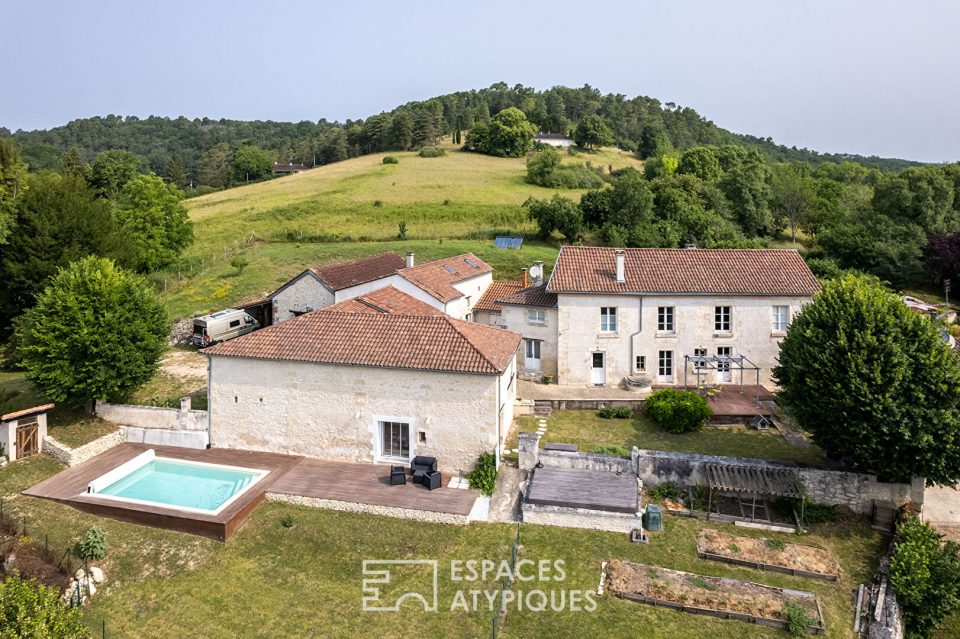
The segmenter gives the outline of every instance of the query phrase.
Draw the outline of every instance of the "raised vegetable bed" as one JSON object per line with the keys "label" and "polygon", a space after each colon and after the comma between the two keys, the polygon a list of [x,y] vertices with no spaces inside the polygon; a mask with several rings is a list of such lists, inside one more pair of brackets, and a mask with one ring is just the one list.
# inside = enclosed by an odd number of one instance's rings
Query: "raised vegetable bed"
{"label": "raised vegetable bed", "polygon": [[813,578],[834,581],[839,580],[840,566],[836,559],[829,551],[811,546],[764,538],[735,536],[718,530],[703,530],[697,540],[697,553],[700,558],[724,562],[730,564],[807,578]]}
{"label": "raised vegetable bed", "polygon": [[806,618],[805,630],[810,634],[821,635],[826,632],[819,603],[813,593],[773,587],[735,579],[704,576],[642,564],[614,560],[607,565],[607,587],[619,597],[640,603],[724,619],[730,619],[782,629],[788,628],[786,609],[792,605],[801,610]]}

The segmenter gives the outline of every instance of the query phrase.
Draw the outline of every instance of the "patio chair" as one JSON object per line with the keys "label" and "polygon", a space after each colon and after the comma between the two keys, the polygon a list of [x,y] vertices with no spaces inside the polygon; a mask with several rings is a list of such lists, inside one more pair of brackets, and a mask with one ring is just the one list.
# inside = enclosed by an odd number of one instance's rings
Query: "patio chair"
{"label": "patio chair", "polygon": [[404,467],[394,465],[391,466],[390,481],[390,485],[406,485],[406,471]]}
{"label": "patio chair", "polygon": [[442,474],[438,471],[431,471],[426,473],[423,484],[427,489],[432,491],[441,487],[442,485]]}
{"label": "patio chair", "polygon": [[423,470],[426,471],[437,471],[437,460],[435,457],[423,456],[415,456],[411,461],[410,465],[411,471]]}
{"label": "patio chair", "polygon": [[426,470],[422,468],[417,468],[419,469],[413,471],[412,475],[414,484],[423,484],[425,480],[426,475],[431,471]]}

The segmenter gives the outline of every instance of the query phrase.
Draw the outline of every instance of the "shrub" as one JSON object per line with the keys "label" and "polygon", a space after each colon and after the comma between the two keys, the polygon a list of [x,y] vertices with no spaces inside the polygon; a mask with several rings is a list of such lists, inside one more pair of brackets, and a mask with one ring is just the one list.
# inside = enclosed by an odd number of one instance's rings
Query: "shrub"
{"label": "shrub", "polygon": [[682,391],[671,388],[665,388],[652,393],[644,403],[644,413],[665,430],[672,433],[685,433],[698,429],[713,414],[705,399],[693,391]]}
{"label": "shrub", "polygon": [[397,240],[407,240],[407,225],[405,221],[401,221],[398,225],[398,233]]}
{"label": "shrub", "polygon": [[648,490],[648,498],[652,501],[661,502],[667,499],[674,501],[680,500],[682,496],[681,488],[675,482],[665,482],[653,488]]}
{"label": "shrub", "polygon": [[388,155],[383,158],[382,163],[385,164],[399,164],[399,159],[394,156],[392,156]]}
{"label": "shrub", "polygon": [[375,207],[379,208],[383,206],[383,204],[382,200],[376,199],[378,200],[374,200],[373,205]]}
{"label": "shrub", "polygon": [[895,545],[895,552],[890,564],[889,578],[896,590],[898,600],[903,610],[905,624],[910,636],[927,637],[948,617],[960,610],[960,546],[951,541],[943,542],[942,536],[927,524],[910,515],[898,528],[899,539]]}
{"label": "shrub", "polygon": [[474,468],[466,476],[471,488],[480,490],[483,495],[489,496],[493,494],[495,487],[495,482],[497,474],[496,461],[495,455],[491,452],[485,452],[480,454]]}
{"label": "shrub", "polygon": [[546,147],[530,157],[527,162],[527,182],[549,188],[565,188],[569,189],[586,188],[595,189],[603,186],[604,180],[600,173],[591,167],[582,163],[574,164],[563,164],[561,153],[551,147]]}
{"label": "shrub", "polygon": [[237,257],[231,260],[230,266],[237,270],[238,275],[242,273],[245,268],[249,265],[248,261],[240,257]]}
{"label": "shrub", "polygon": [[790,602],[785,604],[783,610],[787,625],[787,631],[791,634],[797,636],[806,634],[806,628],[817,623],[814,619],[808,615],[805,609],[796,603]]}
{"label": "shrub", "polygon": [[419,157],[428,158],[432,158],[441,157],[446,155],[446,151],[442,148],[436,147],[425,147],[420,149],[418,153]]}
{"label": "shrub", "polygon": [[792,520],[794,511],[798,517],[802,515],[804,525],[813,525],[834,522],[839,516],[836,506],[815,503],[805,499],[778,498],[771,503],[771,507],[778,515]]}
{"label": "shrub", "polygon": [[618,457],[627,458],[631,458],[631,452],[622,446],[610,444],[601,444],[603,445],[598,445],[592,448],[591,452],[599,454],[609,455]]}
{"label": "shrub", "polygon": [[614,418],[619,419],[627,419],[633,417],[633,412],[631,408],[627,407],[605,407],[598,410],[598,416],[604,419],[610,419]]}
{"label": "shrub", "polygon": [[101,560],[106,554],[108,549],[105,532],[96,526],[87,530],[83,537],[78,544],[76,549],[76,553],[79,558],[85,562]]}
{"label": "shrub", "polygon": [[287,528],[292,528],[294,524],[294,517],[290,514],[286,514],[281,518],[280,522],[282,527]]}
{"label": "shrub", "polygon": [[3,636],[20,637],[56,637],[60,639],[80,639],[88,636],[79,610],[75,608],[71,609],[63,605],[58,591],[14,575],[9,577],[0,584],[0,628],[3,628]]}

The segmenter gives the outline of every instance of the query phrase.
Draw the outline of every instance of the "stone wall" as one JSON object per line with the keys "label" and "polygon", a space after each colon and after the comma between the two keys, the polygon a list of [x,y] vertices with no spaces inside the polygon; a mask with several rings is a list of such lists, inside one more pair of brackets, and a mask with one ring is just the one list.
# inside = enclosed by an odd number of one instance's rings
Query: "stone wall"
{"label": "stone wall", "polygon": [[[557,377],[558,345],[557,308],[532,307],[511,305],[503,305],[502,310],[502,317],[504,325],[507,329],[520,334],[526,339],[532,339],[541,341],[541,359],[539,372]],[[530,310],[544,311],[545,321],[542,323],[534,323],[529,321],[528,314]],[[522,344],[517,358],[518,370],[525,370],[525,348]]]}
{"label": "stone wall", "polygon": [[206,431],[208,427],[208,416],[207,411],[189,410],[189,402],[182,404],[180,409],[148,406],[112,404],[97,401],[96,412],[98,416],[104,419],[121,425],[149,429],[162,429],[192,431]]}
{"label": "stone wall", "polygon": [[71,448],[61,443],[51,436],[47,436],[43,442],[43,451],[58,461],[68,466],[75,466],[124,442],[124,431],[120,429],[77,448]]}
{"label": "stone wall", "polygon": [[629,533],[633,530],[642,528],[641,517],[636,514],[611,512],[536,504],[524,503],[522,507],[523,522],[537,524],[571,528],[578,528],[616,532]]}
{"label": "stone wall", "polygon": [[518,433],[519,469],[528,471],[534,468],[538,462],[547,467],[620,473],[633,472],[633,462],[629,459],[595,453],[546,450],[539,448],[540,435],[536,433],[525,433]]}
{"label": "stone wall", "polygon": [[126,442],[163,446],[169,446],[185,448],[204,449],[209,446],[209,432],[205,430],[174,430],[163,428],[144,428],[128,426],[124,428]]}
{"label": "stone wall", "polygon": [[309,272],[304,272],[285,288],[274,296],[272,301],[273,309],[273,320],[274,324],[296,317],[293,311],[302,312],[307,308],[318,309],[334,304],[334,295],[320,283],[318,279]]}
{"label": "stone wall", "polygon": [[459,525],[467,525],[469,521],[469,516],[414,509],[401,508],[335,500],[283,494],[267,492],[265,496],[267,500],[301,506],[348,512],[371,514],[436,523]]}
{"label": "stone wall", "polygon": [[705,466],[709,463],[795,470],[810,500],[816,503],[845,506],[858,513],[867,515],[871,514],[874,500],[891,502],[901,504],[911,501],[918,503],[923,503],[923,479],[917,478],[910,484],[880,482],[874,475],[800,466],[793,464],[753,459],[645,450],[633,448],[633,464],[639,477],[645,484],[654,486],[667,482],[673,482],[683,486],[706,485]]}

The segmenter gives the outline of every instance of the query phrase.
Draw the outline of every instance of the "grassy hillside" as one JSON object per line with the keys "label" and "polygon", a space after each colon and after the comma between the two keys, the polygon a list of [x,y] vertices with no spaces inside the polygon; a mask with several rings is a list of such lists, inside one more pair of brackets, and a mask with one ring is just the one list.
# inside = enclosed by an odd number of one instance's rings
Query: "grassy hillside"
{"label": "grassy hillside", "polygon": [[[529,241],[520,252],[493,249],[491,237],[496,232],[528,232],[534,228],[520,206],[529,197],[551,197],[555,191],[525,183],[525,159],[506,159],[461,152],[449,147],[446,157],[420,158],[414,153],[393,153],[400,164],[384,165],[380,154],[359,157],[287,177],[192,198],[186,203],[195,225],[196,242],[184,254],[185,267],[177,273],[160,274],[155,281],[162,291],[172,316],[177,318],[263,296],[308,266],[359,257],[388,250],[404,254],[408,249],[416,252],[420,262],[471,250],[495,267],[497,278],[516,278],[520,268],[539,258],[552,264],[557,248]],[[643,166],[635,157],[612,148],[567,158],[568,163],[588,161],[604,167]],[[237,255],[250,263],[240,274],[228,263]],[[407,240],[397,240],[400,222],[407,224]],[[569,197],[578,198],[582,191],[562,191]]]}

